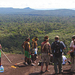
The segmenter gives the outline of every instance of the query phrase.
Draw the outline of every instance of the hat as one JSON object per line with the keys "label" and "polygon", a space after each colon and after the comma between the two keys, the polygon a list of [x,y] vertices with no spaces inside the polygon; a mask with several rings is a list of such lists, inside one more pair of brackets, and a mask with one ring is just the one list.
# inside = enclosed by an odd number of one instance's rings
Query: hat
{"label": "hat", "polygon": [[74,35],[71,37],[75,39],[75,35]]}
{"label": "hat", "polygon": [[46,41],[50,39],[48,38],[50,37],[46,36],[44,37],[44,41]]}
{"label": "hat", "polygon": [[55,36],[55,39],[59,39],[59,36]]}

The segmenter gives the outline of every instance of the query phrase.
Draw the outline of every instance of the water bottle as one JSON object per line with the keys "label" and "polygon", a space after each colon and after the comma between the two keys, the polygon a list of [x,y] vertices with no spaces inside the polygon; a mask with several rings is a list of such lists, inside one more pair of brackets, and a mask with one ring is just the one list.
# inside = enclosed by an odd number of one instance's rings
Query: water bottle
{"label": "water bottle", "polygon": [[4,72],[4,68],[1,64],[0,68],[0,72]]}

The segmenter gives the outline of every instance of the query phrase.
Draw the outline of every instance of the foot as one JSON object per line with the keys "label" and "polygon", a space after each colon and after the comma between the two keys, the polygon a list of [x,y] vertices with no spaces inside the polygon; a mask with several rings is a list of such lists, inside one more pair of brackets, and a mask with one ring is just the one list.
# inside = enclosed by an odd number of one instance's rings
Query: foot
{"label": "foot", "polygon": [[27,66],[28,66],[28,63],[27,62],[23,63]]}
{"label": "foot", "polygon": [[50,70],[45,70],[45,72],[50,72]]}
{"label": "foot", "polygon": [[35,64],[33,63],[31,63],[31,66],[35,66]]}
{"label": "foot", "polygon": [[41,74],[45,72],[41,71],[40,71]]}
{"label": "foot", "polygon": [[62,69],[59,73],[59,74],[63,73],[63,71]]}
{"label": "foot", "polygon": [[36,63],[36,61],[33,62]]}
{"label": "foot", "polygon": [[38,59],[38,56],[35,57]]}

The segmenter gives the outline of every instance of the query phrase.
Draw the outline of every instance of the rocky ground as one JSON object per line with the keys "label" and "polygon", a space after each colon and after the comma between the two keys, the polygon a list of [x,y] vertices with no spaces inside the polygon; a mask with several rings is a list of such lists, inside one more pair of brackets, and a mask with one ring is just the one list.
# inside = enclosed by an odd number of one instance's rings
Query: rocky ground
{"label": "rocky ground", "polygon": [[[40,60],[41,59],[39,55],[39,58],[37,60],[36,66],[30,66],[32,65],[26,66],[23,64],[24,60],[24,55],[22,54],[6,54],[6,56],[10,59],[12,63],[9,62],[3,54],[2,55],[1,61],[4,68],[4,72],[2,73],[0,73],[0,75],[54,75],[55,71],[54,73],[54,66],[53,65],[49,65],[49,68],[50,72],[46,72],[42,74],[40,74],[40,70],[41,68],[42,67],[38,66],[38,63]],[[75,72],[72,72],[70,71],[71,65],[70,66],[67,62],[66,65],[63,65],[63,73],[61,74],[57,74],[60,75],[75,75]],[[20,63],[21,62],[23,63],[16,65],[18,66],[12,67],[10,66],[14,66],[16,63]],[[43,70],[45,71],[45,65]],[[16,68],[15,69],[15,67],[16,67]]]}

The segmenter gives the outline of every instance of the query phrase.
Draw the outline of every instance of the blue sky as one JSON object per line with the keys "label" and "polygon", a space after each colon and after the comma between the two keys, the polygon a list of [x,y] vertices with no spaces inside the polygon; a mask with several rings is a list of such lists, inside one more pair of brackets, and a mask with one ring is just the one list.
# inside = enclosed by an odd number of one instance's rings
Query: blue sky
{"label": "blue sky", "polygon": [[63,8],[67,9],[71,9],[75,8],[75,0],[0,0],[0,7],[7,7],[20,8],[24,8],[29,7],[35,9],[63,9]]}

